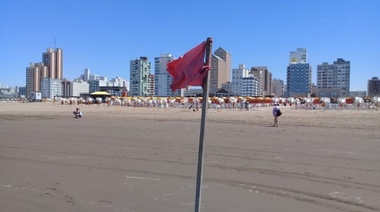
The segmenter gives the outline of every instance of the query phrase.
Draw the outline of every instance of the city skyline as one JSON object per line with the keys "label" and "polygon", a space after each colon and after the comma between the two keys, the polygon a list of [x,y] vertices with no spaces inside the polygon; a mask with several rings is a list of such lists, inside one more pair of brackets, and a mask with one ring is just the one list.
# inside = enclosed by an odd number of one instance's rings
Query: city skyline
{"label": "city skyline", "polygon": [[[127,2],[119,1],[87,3],[80,2],[11,1],[5,0],[0,3],[4,11],[0,17],[0,29],[4,32],[0,36],[0,83],[12,86],[25,86],[25,68],[32,62],[39,62],[43,51],[49,48],[62,48],[65,53],[63,60],[63,77],[71,80],[78,77],[85,68],[90,68],[92,72],[105,76],[119,76],[129,81],[129,61],[144,56],[151,62],[163,53],[169,53],[177,58],[208,37],[214,38],[213,51],[221,47],[231,54],[231,69],[238,68],[240,63],[249,68],[255,66],[267,66],[275,78],[285,80],[290,52],[298,48],[306,48],[308,52],[308,61],[312,68],[312,83],[317,84],[317,65],[326,62],[330,63],[338,58],[342,58],[351,62],[351,90],[367,90],[367,83],[370,78],[380,76],[380,64],[376,62],[380,54],[380,16],[377,11],[380,6],[380,2],[375,0],[362,1],[356,0],[330,2],[326,1],[280,1],[273,3],[266,1],[245,1],[238,3],[226,1],[194,1],[184,9],[181,2],[176,1],[154,2]],[[139,14],[142,9],[145,15]],[[208,14],[202,14],[206,10]]]}

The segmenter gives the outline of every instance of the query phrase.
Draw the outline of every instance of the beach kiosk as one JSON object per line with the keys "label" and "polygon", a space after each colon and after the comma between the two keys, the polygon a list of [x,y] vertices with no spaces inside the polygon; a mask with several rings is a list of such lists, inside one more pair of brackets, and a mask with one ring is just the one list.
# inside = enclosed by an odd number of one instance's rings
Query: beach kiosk
{"label": "beach kiosk", "polygon": [[97,92],[90,93],[90,97],[94,99],[99,98],[101,98],[103,103],[104,101],[105,103],[105,99],[108,97],[109,99],[111,96],[112,95],[105,91],[95,91]]}

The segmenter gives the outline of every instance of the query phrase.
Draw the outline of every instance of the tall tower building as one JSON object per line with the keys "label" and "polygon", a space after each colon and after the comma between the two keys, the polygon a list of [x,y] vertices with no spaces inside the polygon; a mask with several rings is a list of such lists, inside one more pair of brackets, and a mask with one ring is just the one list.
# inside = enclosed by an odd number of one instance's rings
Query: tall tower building
{"label": "tall tower building", "polygon": [[380,96],[380,79],[377,77],[372,77],[372,79],[368,80],[368,89],[367,93],[368,92],[367,96]]}
{"label": "tall tower building", "polygon": [[263,96],[267,95],[271,95],[272,91],[271,89],[272,87],[271,82],[272,84],[272,74],[268,69],[266,66],[256,66],[258,67],[253,67],[251,68],[251,72],[259,81],[259,95],[263,95]]}
{"label": "tall tower building", "polygon": [[42,62],[36,63],[30,63],[29,67],[26,68],[26,93],[27,97],[30,96],[31,92],[41,92],[42,81],[44,78],[57,79],[62,79],[63,75],[63,56],[62,49],[58,48],[57,49],[49,48],[48,47],[47,52],[42,53]]}
{"label": "tall tower building", "polygon": [[350,86],[350,61],[346,61],[342,58],[338,58],[336,62],[335,60],[332,65],[325,62],[317,66],[317,80],[318,96],[323,97],[345,97],[349,96]]}
{"label": "tall tower building", "polygon": [[48,74],[48,69],[44,64],[40,62],[41,63],[30,63],[29,67],[26,68],[26,93],[27,97],[30,96],[31,92],[41,92],[41,82],[43,78],[47,78]]}
{"label": "tall tower building", "polygon": [[84,70],[84,74],[83,79],[85,81],[89,81],[90,79],[90,70],[91,69],[87,68]]}
{"label": "tall tower building", "polygon": [[311,83],[312,71],[311,67],[309,63],[300,63],[296,64],[290,64],[287,68],[287,84],[286,91],[287,97],[308,97],[311,93],[311,88],[312,84]]}
{"label": "tall tower building", "polygon": [[168,96],[181,96],[181,90],[183,89],[178,89],[174,92],[173,93],[170,87],[170,86],[173,80],[167,69],[167,63],[173,60],[173,56],[170,54],[161,54],[160,58],[159,56],[154,58],[155,62],[154,71],[154,78],[155,76],[154,83],[154,95],[157,96],[167,97]]}
{"label": "tall tower building", "polygon": [[155,79],[155,78],[154,74],[150,73],[148,75],[148,95],[150,96],[154,96]]}
{"label": "tall tower building", "polygon": [[34,63],[30,63],[29,67],[26,67],[26,96],[29,97],[31,93],[31,92],[35,91],[35,78],[39,75],[38,71],[37,74],[34,70]]}
{"label": "tall tower building", "polygon": [[42,58],[44,65],[48,67],[48,78],[55,79],[62,79],[63,75],[63,56],[62,49],[58,48],[56,49],[52,48],[48,48],[46,52],[42,53]]}
{"label": "tall tower building", "polygon": [[214,89],[222,88],[222,85],[226,83],[232,81],[230,80],[231,60],[231,56],[227,51],[220,47],[216,50],[212,56],[211,61],[211,69],[209,73],[210,75],[210,86],[209,86],[211,90]]}
{"label": "tall tower building", "polygon": [[290,52],[290,59],[289,64],[287,68],[287,83],[285,97],[307,97],[311,94],[312,80],[312,69],[309,63],[307,63],[307,50],[304,48],[299,48],[294,52]]}
{"label": "tall tower building", "polygon": [[147,57],[140,57],[139,59],[131,60],[130,63],[130,95],[133,96],[148,96],[150,95],[149,88],[149,76],[151,67],[151,63],[149,62]]}

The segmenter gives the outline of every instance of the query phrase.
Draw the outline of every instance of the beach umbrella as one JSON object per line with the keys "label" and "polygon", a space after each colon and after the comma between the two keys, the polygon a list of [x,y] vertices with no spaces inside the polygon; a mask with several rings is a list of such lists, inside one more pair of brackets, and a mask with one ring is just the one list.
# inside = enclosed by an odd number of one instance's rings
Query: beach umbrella
{"label": "beach umbrella", "polygon": [[353,104],[354,102],[354,98],[350,97],[347,97],[346,100],[346,104]]}
{"label": "beach umbrella", "polygon": [[313,99],[313,104],[319,104],[321,100],[319,97],[317,97]]}
{"label": "beach umbrella", "polygon": [[264,99],[264,103],[272,103],[272,99],[269,97],[265,97]]}

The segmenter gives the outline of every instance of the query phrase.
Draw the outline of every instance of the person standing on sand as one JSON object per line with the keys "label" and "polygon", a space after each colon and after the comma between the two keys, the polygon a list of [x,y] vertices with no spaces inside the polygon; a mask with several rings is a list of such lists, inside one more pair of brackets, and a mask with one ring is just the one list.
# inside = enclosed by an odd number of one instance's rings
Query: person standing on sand
{"label": "person standing on sand", "polygon": [[197,112],[199,109],[199,101],[197,99],[195,102],[195,108]]}
{"label": "person standing on sand", "polygon": [[249,101],[247,99],[244,104],[245,104],[245,110],[248,111],[249,111]]}
{"label": "person standing on sand", "polygon": [[278,102],[275,102],[274,106],[273,107],[272,113],[274,118],[274,123],[273,127],[278,127],[278,118],[279,114],[278,116],[278,111],[280,111],[280,107]]}

